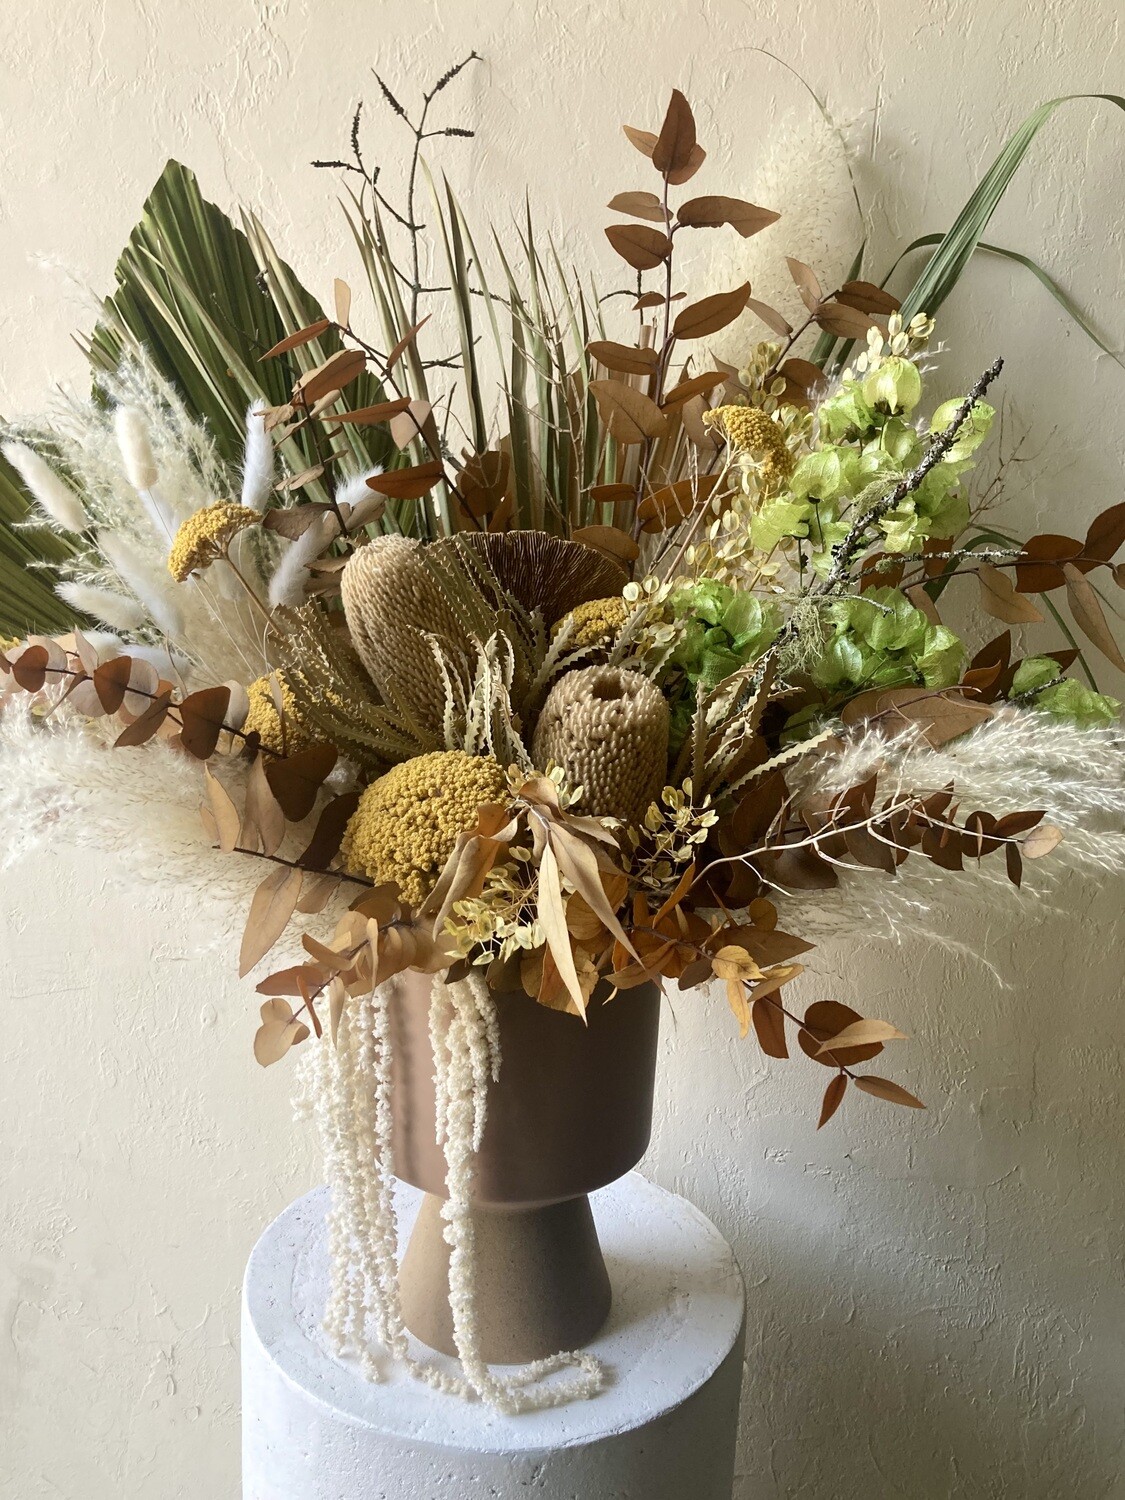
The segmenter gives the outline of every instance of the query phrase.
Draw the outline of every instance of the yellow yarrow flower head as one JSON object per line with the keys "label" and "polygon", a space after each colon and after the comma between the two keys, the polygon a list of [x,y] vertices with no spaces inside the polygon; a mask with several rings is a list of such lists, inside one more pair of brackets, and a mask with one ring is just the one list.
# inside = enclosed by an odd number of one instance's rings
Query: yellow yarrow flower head
{"label": "yellow yarrow flower head", "polygon": [[610,645],[624,624],[628,613],[628,606],[624,598],[619,596],[592,600],[577,606],[562,618],[552,629],[552,638],[556,637],[567,625],[573,625],[574,629],[569,642],[575,649],[603,645]]}
{"label": "yellow yarrow flower head", "polygon": [[770,415],[758,408],[731,404],[718,407],[704,414],[704,425],[717,427],[737,453],[749,455],[754,459],[763,491],[779,487],[792,475],[794,459],[786,443],[782,430]]}
{"label": "yellow yarrow flower head", "polygon": [[458,834],[476,826],[479,806],[507,798],[507,779],[504,769],[492,757],[478,757],[457,750],[428,753],[401,763],[367,786],[345,832],[341,853],[348,873],[364,875],[378,883],[396,881],[403,900],[414,906],[420,905],[432,889],[455,846]]}
{"label": "yellow yarrow flower head", "polygon": [[[257,733],[262,745],[278,754],[292,754],[319,742],[318,738],[300,718],[298,706],[290,684],[284,674],[279,671],[273,674],[273,681],[269,675],[260,677],[248,685],[249,710],[241,727],[243,734]],[[274,680],[281,700],[284,717],[284,730],[275,697]]]}
{"label": "yellow yarrow flower head", "polygon": [[168,568],[176,582],[183,582],[193,573],[205,568],[225,554],[234,536],[241,530],[262,520],[262,512],[235,503],[222,501],[200,509],[181,524],[174,539],[168,560]]}

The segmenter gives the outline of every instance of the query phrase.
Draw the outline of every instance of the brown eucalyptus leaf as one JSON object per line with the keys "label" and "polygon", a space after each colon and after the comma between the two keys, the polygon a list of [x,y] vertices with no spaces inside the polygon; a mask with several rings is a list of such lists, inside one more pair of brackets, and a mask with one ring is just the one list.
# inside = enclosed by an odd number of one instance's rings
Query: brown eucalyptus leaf
{"label": "brown eucalyptus leaf", "polygon": [[822,1001],[811,1004],[805,1012],[801,1029],[798,1033],[798,1041],[802,1051],[813,1060],[830,1067],[851,1066],[877,1056],[883,1049],[881,1042],[870,1042],[846,1048],[847,1058],[837,1058],[823,1049],[823,1045],[849,1026],[863,1019],[854,1009],[838,1002]]}
{"label": "brown eucalyptus leaf", "polygon": [[279,341],[261,356],[259,362],[270,359],[313,341],[331,327],[331,319],[321,318]]}
{"label": "brown eucalyptus leaf", "polygon": [[337,414],[336,420],[341,424],[358,425],[376,425],[388,421],[409,409],[412,400],[408,397],[402,397]]}
{"label": "brown eucalyptus leaf", "polygon": [[761,858],[758,862],[769,871],[771,880],[783,890],[822,890],[834,888],[838,883],[838,876],[832,865],[822,858],[811,848],[789,849],[782,847]]}
{"label": "brown eucalyptus leaf", "polygon": [[[767,304],[750,296],[746,303],[746,309],[753,313],[773,331],[783,338],[787,338],[793,331],[792,326],[782,314]],[[818,376],[822,374],[818,369]]]}
{"label": "brown eucalyptus leaf", "polygon": [[1083,549],[1087,557],[1109,561],[1125,542],[1125,501],[1107,509],[1095,517],[1088,530]]}
{"label": "brown eucalyptus leaf", "polygon": [[839,337],[847,339],[865,339],[869,329],[877,326],[869,315],[848,304],[829,301],[820,305],[816,313],[816,321],[821,328]]}
{"label": "brown eucalyptus leaf", "polygon": [[640,271],[652,270],[664,263],[671,249],[671,241],[666,234],[646,226],[626,223],[607,226],[604,231],[613,248],[630,266]]}
{"label": "brown eucalyptus leaf", "polygon": [[1045,816],[1045,812],[1041,810],[1028,810],[1007,814],[999,819],[996,825],[996,832],[999,837],[1011,838],[1028,831],[1038,825]]}
{"label": "brown eucalyptus leaf", "polygon": [[1054,850],[1064,837],[1063,831],[1055,825],[1040,823],[1022,842],[1022,852],[1024,859],[1036,859],[1046,856]]}
{"label": "brown eucalyptus leaf", "polygon": [[681,91],[673,88],[667,111],[658,136],[653,146],[652,161],[657,170],[670,177],[674,173],[682,172],[690,166],[697,147],[695,122],[690,106]]}
{"label": "brown eucalyptus leaf", "polygon": [[313,880],[303,892],[297,904],[297,910],[304,914],[318,914],[323,911],[340,886],[340,878],[332,873]]}
{"label": "brown eucalyptus leaf", "polygon": [[198,759],[206,760],[214,751],[224,726],[231,695],[228,687],[220,685],[195,692],[181,702],[177,709],[181,724],[180,742],[187,752]]}
{"label": "brown eucalyptus leaf", "polygon": [[547,948],[556,966],[560,979],[581,1015],[585,1016],[585,1000],[576,967],[575,958],[566,924],[565,911],[558,864],[551,842],[544,844],[539,866],[538,897],[536,914],[546,940]]}
{"label": "brown eucalyptus leaf", "polygon": [[297,540],[311,526],[319,522],[324,515],[332,512],[332,507],[328,503],[308,502],[294,505],[274,507],[267,512],[262,524],[264,528],[290,540]]}
{"label": "brown eucalyptus leaf", "polygon": [[823,291],[815,274],[809,266],[794,257],[786,257],[786,263],[791,276],[806,307],[811,312],[816,312],[823,300]]}
{"label": "brown eucalyptus leaf", "polygon": [[919,1109],[926,1107],[920,1100],[896,1083],[873,1075],[865,1075],[853,1079],[855,1086],[862,1091],[887,1102]]}
{"label": "brown eucalyptus leaf", "polygon": [[443,465],[439,459],[433,459],[416,466],[392,470],[379,475],[369,477],[366,482],[370,488],[387,497],[397,499],[418,499],[430,492],[443,477]]}
{"label": "brown eucalyptus leaf", "polygon": [[132,668],[132,660],[127,656],[118,656],[105,662],[95,670],[92,680],[103,709],[108,714],[114,714],[122,707]]}
{"label": "brown eucalyptus leaf", "polygon": [[317,464],[284,479],[274,487],[277,492],[286,493],[299,489],[322,477],[326,466],[322,464]]}
{"label": "brown eucalyptus leaf", "polygon": [[992,716],[993,711],[988,705],[949,691],[939,691],[918,687],[868,690],[849,701],[841,712],[841,720],[848,726],[879,716],[893,722],[898,719],[917,725],[928,743],[935,748],[967,732]]}
{"label": "brown eucalyptus leaf", "polygon": [[490,450],[483,453],[470,455],[457,478],[457,490],[462,504],[472,517],[479,519],[494,512],[504,500],[507,489],[511,463],[510,457],[506,452]]}
{"label": "brown eucalyptus leaf", "polygon": [[651,132],[627,125],[622,125],[623,131],[632,144],[644,155],[651,159],[657,140],[657,135]]}
{"label": "brown eucalyptus leaf", "polygon": [[615,195],[607,205],[611,210],[655,222],[665,223],[665,213],[660,199],[655,193],[640,191],[627,191]]}
{"label": "brown eucalyptus leaf", "polygon": [[1016,583],[1021,592],[1039,593],[1065,586],[1066,578],[1061,566],[1064,562],[1071,561],[1081,554],[1083,544],[1075,538],[1059,534],[1041,534],[1033,537],[1025,544],[1015,563]]}
{"label": "brown eucalyptus leaf", "polygon": [[715,294],[688,305],[677,314],[673,324],[672,333],[676,339],[694,339],[704,337],[719,331],[739,316],[744,309],[750,294],[750,282],[745,282],[739,287],[729,292]]}
{"label": "brown eucalyptus leaf", "polygon": [[122,748],[138,746],[144,744],[158,732],[166,719],[173,695],[168,690],[152,701],[145,710],[124,729],[114,742],[114,748]]}
{"label": "brown eucalyptus leaf", "polygon": [[636,490],[634,485],[626,483],[608,483],[590,487],[589,493],[591,500],[601,504],[616,504],[634,501]]}
{"label": "brown eucalyptus leaf", "polygon": [[256,1060],[265,1067],[281,1060],[292,1046],[305,1040],[310,1034],[307,1026],[295,1020],[292,1009],[283,998],[273,998],[265,1002],[260,1009],[262,1022],[255,1036],[253,1049]]}
{"label": "brown eucalyptus leaf", "polygon": [[417,397],[411,401],[405,410],[391,418],[389,428],[392,439],[400,450],[405,450],[418,439],[423,439],[432,454],[438,450],[438,439],[430,402]]}
{"label": "brown eucalyptus leaf", "polygon": [[817,1129],[821,1128],[829,1122],[838,1109],[845,1095],[849,1076],[841,1072],[829,1081],[824,1094]]}
{"label": "brown eucalyptus leaf", "polygon": [[708,371],[681,381],[664,394],[660,408],[666,412],[697,396],[708,393],[724,382],[726,377],[722,371]]}
{"label": "brown eucalyptus leaf", "polygon": [[987,562],[981,562],[977,570],[981,606],[988,614],[1008,624],[1029,623],[1041,623],[1045,617],[1028,598],[1017,591],[1011,580],[999,569]]}
{"label": "brown eucalyptus leaf", "polygon": [[684,430],[693,445],[713,455],[716,449],[722,446],[724,441],[721,434],[713,428],[704,425],[703,416],[708,407],[702,395],[687,399],[680,409],[680,419]]}
{"label": "brown eucalyptus leaf", "polygon": [[[612,560],[628,564],[634,561],[639,555],[639,546],[632,536],[617,527],[601,525],[591,525],[571,532],[571,540],[578,542],[591,548]],[[630,499],[633,492],[630,487]]]}
{"label": "brown eucalyptus leaf", "polygon": [[668,418],[649,397],[618,380],[598,380],[590,383],[589,389],[594,396],[602,419],[614,439],[624,445],[639,445],[652,438],[663,436],[668,427]]}
{"label": "brown eucalyptus leaf", "polygon": [[1108,660],[1120,670],[1125,671],[1125,657],[1110,631],[1097,593],[1086,577],[1072,563],[1065,563],[1062,568],[1066,581],[1071,612],[1075,622],[1087,637]]}
{"label": "brown eucalyptus leaf", "polygon": [[298,822],[307,817],[312,810],[322,785],[334,767],[338,758],[336,748],[320,743],[295,752],[285,757],[271,757],[265,767],[265,774],[270,788],[288,822]]}
{"label": "brown eucalyptus leaf", "polygon": [[935,602],[924,586],[919,584],[905,590],[905,594],[912,604],[924,614],[931,624],[939,627],[942,622]]}
{"label": "brown eucalyptus leaf", "polygon": [[269,975],[255,986],[255,991],[260,994],[271,996],[304,996],[317,988],[326,976],[324,972],[318,965],[301,964],[286,968]]}
{"label": "brown eucalyptus leaf", "polygon": [[341,850],[341,844],[344,839],[344,830],[351,821],[351,816],[359,805],[360,792],[345,792],[325,804],[317,821],[317,828],[297,863],[310,870],[326,870]]}
{"label": "brown eucalyptus leaf", "polygon": [[1014,843],[1010,843],[1005,846],[1005,859],[1007,875],[1010,882],[1018,888],[1022,885],[1022,860],[1019,846]]}
{"label": "brown eucalyptus leaf", "polygon": [[239,974],[242,978],[263,958],[280,938],[294,912],[300,893],[302,878],[302,871],[279,866],[261,882],[253,898],[240,950]]}
{"label": "brown eucalyptus leaf", "polygon": [[418,333],[433,314],[427,314],[403,334],[393,347],[387,357],[385,369],[388,374],[392,372],[406,350],[415,340]]}
{"label": "brown eucalyptus leaf", "polygon": [[898,299],[875,284],[867,281],[848,281],[836,294],[837,301],[848,305],[864,313],[889,315],[899,310],[901,304]]}
{"label": "brown eucalyptus leaf", "polygon": [[794,357],[786,359],[779,368],[779,374],[788,382],[808,393],[824,383],[825,377],[823,371],[810,361]]}
{"label": "brown eucalyptus leaf", "polygon": [[674,302],[684,300],[687,294],[682,291],[672,294],[671,298],[667,298],[662,292],[651,291],[641,295],[633,304],[633,310],[637,311],[657,307],[663,307],[666,302]]}
{"label": "brown eucalyptus leaf", "polygon": [[658,362],[658,354],[654,348],[639,348],[606,340],[595,340],[587,345],[587,352],[596,360],[614,371],[630,374],[650,374],[654,372]]}
{"label": "brown eucalyptus leaf", "polygon": [[216,840],[221,852],[230,853],[238,846],[241,832],[241,817],[231,797],[222,784],[205,764],[204,779],[207,798],[214,821]]}
{"label": "brown eucalyptus leaf", "polygon": [[333,354],[321,365],[301,376],[295,384],[294,395],[303,405],[310,406],[332,390],[342,390],[364,373],[366,366],[366,356],[361,350],[343,349]]}
{"label": "brown eucalyptus leaf", "polygon": [[750,1015],[759,1045],[766,1055],[780,1059],[789,1057],[785,1033],[785,1016],[775,997],[761,996],[752,1003]]}
{"label": "brown eucalyptus leaf", "polygon": [[677,210],[677,223],[687,227],[716,227],[726,223],[734,228],[741,237],[749,237],[759,232],[778,220],[779,214],[741,199],[723,196],[702,196],[685,201]]}

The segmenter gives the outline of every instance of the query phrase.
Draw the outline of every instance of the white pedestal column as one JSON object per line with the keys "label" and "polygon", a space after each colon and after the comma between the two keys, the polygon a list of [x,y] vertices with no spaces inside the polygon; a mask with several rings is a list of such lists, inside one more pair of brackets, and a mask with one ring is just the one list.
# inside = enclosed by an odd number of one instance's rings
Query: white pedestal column
{"label": "white pedestal column", "polygon": [[[250,1258],[244,1289],[242,1332],[243,1408],[243,1500],[483,1500],[534,1495],[541,1500],[730,1500],[742,1365],[744,1292],[731,1247],[695,1207],[632,1173],[591,1198],[613,1290],[613,1305],[607,1325],[589,1347],[610,1369],[609,1387],[594,1399],[511,1418],[439,1393],[392,1367],[381,1385],[366,1382],[352,1363],[332,1355],[320,1327],[328,1273],[324,1227],[328,1190],[320,1188],[292,1205],[266,1230]],[[400,1226],[407,1233],[420,1196],[404,1186],[399,1199]],[[417,1345],[415,1354],[450,1364]]]}

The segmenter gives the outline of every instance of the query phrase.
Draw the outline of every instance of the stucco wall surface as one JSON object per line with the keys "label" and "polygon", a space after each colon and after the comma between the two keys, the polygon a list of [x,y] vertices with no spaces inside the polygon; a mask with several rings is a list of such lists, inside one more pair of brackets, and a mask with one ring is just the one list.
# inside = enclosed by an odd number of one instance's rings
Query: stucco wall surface
{"label": "stucco wall surface", "polygon": [[[254,206],[291,262],[326,299],[335,274],[359,280],[329,179],[307,163],[342,152],[357,99],[367,99],[372,142],[383,132],[371,66],[411,95],[473,47],[486,61],[466,75],[455,120],[479,134],[440,153],[475,218],[507,223],[529,183],[542,219],[568,250],[611,269],[600,231],[611,192],[648,184],[618,124],[655,125],[670,85],[689,93],[710,155],[706,186],[791,210],[770,245],[840,273],[853,249],[845,179],[806,92],[762,47],[799,69],[848,132],[872,226],[872,267],[885,266],[913,235],[944,227],[1007,134],[1041,99],[1076,90],[1123,91],[1117,0],[911,0],[688,0],[662,5],[630,0],[417,0],[48,1],[0,7],[0,412],[35,408],[52,382],[83,376],[70,333],[90,321],[73,284],[104,290],[147,190],[170,154],[190,164],[216,202]],[[1120,890],[1074,879],[1055,908],[988,917],[963,892],[941,924],[1003,975],[999,988],[976,958],[919,938],[891,950],[856,937],[822,946],[797,998],[853,998],[912,1034],[894,1073],[930,1103],[925,1115],[850,1099],[829,1131],[813,1130],[821,1075],[812,1063],[769,1064],[733,1037],[721,995],[678,997],[669,1008],[650,1175],[693,1198],[735,1244],[749,1285],[749,1336],[736,1500],[1023,1500],[1104,1500],[1125,1494],[1125,1312]],[[253,994],[230,979],[232,954],[204,950],[188,900],[127,892],[112,862],[59,853],[0,875],[0,958],[7,982],[0,1090],[0,1494],[6,1500],[234,1497],[238,1490],[238,1287],[244,1260],[262,1225],[317,1178],[310,1140],[290,1121],[290,1076],[252,1063]],[[1069,531],[1121,496],[1125,369],[1094,349],[1026,272],[982,258],[943,315],[942,395],[1004,353],[1005,447],[1018,447],[1018,525]],[[1125,121],[1107,105],[1074,104],[1037,141],[989,234],[1042,260],[1117,345],[1125,341],[1121,215]],[[778,283],[742,243],[721,252],[731,273],[750,265],[760,294]]]}

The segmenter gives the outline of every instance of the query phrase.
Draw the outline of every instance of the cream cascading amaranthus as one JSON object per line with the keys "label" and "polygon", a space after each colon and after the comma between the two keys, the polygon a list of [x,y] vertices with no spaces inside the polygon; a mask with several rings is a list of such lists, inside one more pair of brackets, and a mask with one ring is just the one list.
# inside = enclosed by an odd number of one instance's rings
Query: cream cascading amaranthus
{"label": "cream cascading amaranthus", "polygon": [[453,663],[464,658],[498,629],[511,635],[516,657],[515,699],[520,692],[520,649],[532,612],[538,610],[547,629],[580,604],[620,593],[628,577],[618,564],[582,544],[538,532],[516,531],[501,533],[468,533],[427,543],[395,535],[380,536],[357,550],[342,573],[342,594],[348,627],[355,649],[385,701],[407,711],[440,746],[446,699],[441,670],[434,653],[434,644]]}
{"label": "cream cascading amaranthus", "polygon": [[568,672],[551,688],[535,728],[532,757],[540,769],[553,762],[562,768],[570,785],[583,787],[582,806],[592,815],[613,817],[639,824],[653,800],[657,800],[666,780],[670,721],[668,705],[660,691],[642,674],[619,667],[593,666]]}

